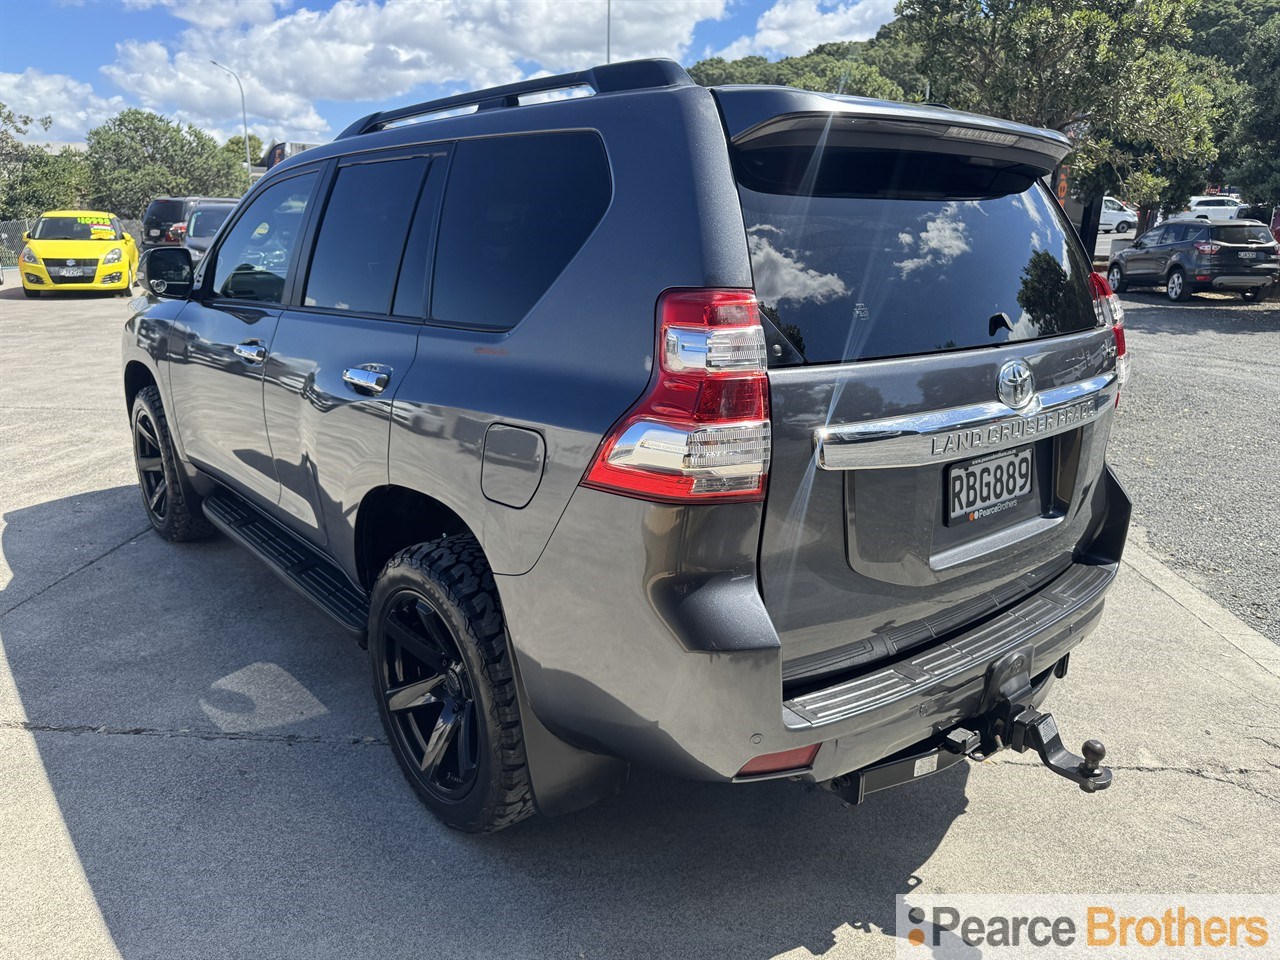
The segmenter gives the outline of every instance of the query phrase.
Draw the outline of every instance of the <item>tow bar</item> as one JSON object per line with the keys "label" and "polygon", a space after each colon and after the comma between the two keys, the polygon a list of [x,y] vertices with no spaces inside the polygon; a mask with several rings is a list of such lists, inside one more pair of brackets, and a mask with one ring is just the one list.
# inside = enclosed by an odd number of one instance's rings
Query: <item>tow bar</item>
{"label": "tow bar", "polygon": [[[1107,751],[1102,743],[1094,738],[1085,742],[1080,756],[1064,747],[1053,715],[1033,708],[1034,692],[1029,673],[1030,649],[1008,653],[989,667],[979,710],[965,725],[951,729],[941,739],[863,769],[836,777],[824,785],[849,805],[861,803],[868,794],[935,773],[968,757],[981,761],[1008,747],[1020,753],[1034,749],[1044,766],[1090,793],[1108,788],[1112,782],[1112,769],[1101,765]],[[1065,672],[1065,659],[1055,670],[1059,677]]]}

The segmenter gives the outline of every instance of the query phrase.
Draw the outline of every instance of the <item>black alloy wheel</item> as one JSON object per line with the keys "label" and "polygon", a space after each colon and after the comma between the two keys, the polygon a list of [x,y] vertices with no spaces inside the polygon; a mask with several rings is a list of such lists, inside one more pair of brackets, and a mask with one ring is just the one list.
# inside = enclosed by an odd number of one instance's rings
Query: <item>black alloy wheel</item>
{"label": "black alloy wheel", "polygon": [[169,486],[163,460],[159,430],[149,412],[144,407],[135,414],[133,432],[134,454],[144,503],[154,525],[164,527],[169,514]]}
{"label": "black alloy wheel", "polygon": [[474,685],[465,661],[443,618],[426,597],[408,589],[391,598],[382,626],[386,638],[381,650],[382,696],[397,745],[416,765],[423,788],[442,803],[450,804],[463,800],[475,785],[481,736]]}

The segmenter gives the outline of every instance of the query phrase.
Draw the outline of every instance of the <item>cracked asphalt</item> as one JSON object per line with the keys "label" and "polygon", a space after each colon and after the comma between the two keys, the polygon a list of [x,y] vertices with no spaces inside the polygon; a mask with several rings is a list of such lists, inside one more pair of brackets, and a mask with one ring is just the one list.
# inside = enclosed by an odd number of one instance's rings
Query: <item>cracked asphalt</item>
{"label": "cracked asphalt", "polygon": [[[1194,550],[1149,501],[1140,466],[1150,456],[1152,477],[1199,473],[1198,484],[1266,476],[1263,458],[1229,468],[1210,455],[1186,465],[1203,421],[1181,414],[1182,444],[1145,439],[1177,404],[1209,409],[1227,399],[1202,385],[1208,356],[1223,373],[1264,354],[1263,339],[1204,329],[1219,308],[1132,308],[1130,322],[1139,368],[1116,431],[1121,466],[1148,530],[1131,545],[1099,630],[1072,655],[1070,672],[1048,699],[1069,744],[1100,737],[1116,770],[1113,789],[1090,797],[1019,754],[957,767],[851,808],[786,782],[745,786],[684,783],[637,771],[622,796],[567,818],[530,821],[491,837],[458,836],[432,821],[400,778],[376,718],[361,651],[287,588],[224,539],[175,547],[149,534],[137,495],[119,386],[118,339],[126,302],[86,298],[28,301],[10,285],[0,290],[0,957],[89,958],[609,958],[892,957],[894,896],[909,891],[967,893],[1264,893],[1280,889],[1280,853],[1273,836],[1280,805],[1280,649],[1233,612],[1211,570],[1199,577]],[[1250,522],[1219,504],[1219,519],[1181,535],[1242,537]],[[1239,556],[1269,563],[1260,531]]]}

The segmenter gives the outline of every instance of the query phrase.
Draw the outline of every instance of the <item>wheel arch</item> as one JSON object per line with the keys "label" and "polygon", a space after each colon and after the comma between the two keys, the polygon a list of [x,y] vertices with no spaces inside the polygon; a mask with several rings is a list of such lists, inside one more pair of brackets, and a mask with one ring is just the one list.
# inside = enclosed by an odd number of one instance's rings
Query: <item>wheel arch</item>
{"label": "wheel arch", "polygon": [[357,511],[354,534],[356,572],[361,586],[369,591],[387,561],[403,548],[444,537],[470,534],[484,548],[476,529],[465,521],[454,509],[442,501],[422,492],[398,485],[387,485],[372,489],[365,494]]}
{"label": "wheel arch", "polygon": [[125,367],[123,376],[126,405],[127,412],[132,413],[133,403],[138,393],[147,386],[158,386],[158,380],[153,370],[142,361],[134,359],[129,361]]}

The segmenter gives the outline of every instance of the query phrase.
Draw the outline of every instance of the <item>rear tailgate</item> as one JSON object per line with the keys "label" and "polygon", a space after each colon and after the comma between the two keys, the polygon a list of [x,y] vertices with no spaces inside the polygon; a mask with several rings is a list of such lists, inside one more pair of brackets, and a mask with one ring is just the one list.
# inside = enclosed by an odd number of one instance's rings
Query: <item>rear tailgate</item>
{"label": "rear tailgate", "polygon": [[1214,274],[1248,277],[1257,277],[1260,282],[1272,282],[1280,271],[1280,245],[1275,240],[1266,226],[1241,223],[1237,225],[1210,227],[1211,244],[1206,248],[1213,251],[1208,258]]}
{"label": "rear tailgate", "polygon": [[[1036,144],[1020,133],[984,129],[953,113],[916,136],[910,118],[841,124],[840,102],[825,119],[807,112],[748,125],[734,138],[733,151],[756,286],[769,343],[773,446],[760,564],[764,600],[784,646],[784,680],[793,689],[897,654],[992,615],[1065,571],[1095,523],[1088,504],[1099,477],[1116,389],[1116,339],[1094,308],[1088,258],[1038,176],[1053,164],[1057,141]],[[718,91],[731,133],[742,115],[730,91]]]}

